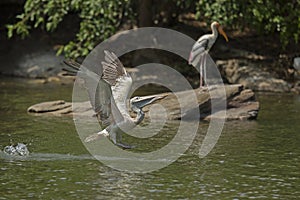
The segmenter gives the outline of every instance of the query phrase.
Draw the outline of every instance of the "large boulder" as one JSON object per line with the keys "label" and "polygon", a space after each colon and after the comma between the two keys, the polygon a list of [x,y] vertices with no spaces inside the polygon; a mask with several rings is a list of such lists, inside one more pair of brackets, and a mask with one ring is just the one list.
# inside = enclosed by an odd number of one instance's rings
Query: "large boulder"
{"label": "large boulder", "polygon": [[242,84],[247,88],[251,89],[255,91],[276,92],[288,92],[291,88],[289,84],[285,80],[276,78],[270,73],[257,66],[253,63],[249,62],[246,60],[238,59],[240,60],[234,59],[226,60],[217,61],[217,64],[223,77],[225,77],[228,82],[232,84]]}

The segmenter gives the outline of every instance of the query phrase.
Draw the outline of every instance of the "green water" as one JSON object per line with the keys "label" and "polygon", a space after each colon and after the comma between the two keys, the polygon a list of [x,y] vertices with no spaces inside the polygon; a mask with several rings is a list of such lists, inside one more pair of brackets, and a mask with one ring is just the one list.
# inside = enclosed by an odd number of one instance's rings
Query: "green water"
{"label": "green water", "polygon": [[[72,118],[68,117],[46,116],[38,116],[27,114],[26,110],[30,105],[44,101],[63,99],[71,101],[72,85],[46,84],[42,85],[34,84],[22,79],[2,79],[0,81],[0,123],[0,149],[9,144],[26,143],[32,155],[31,159],[20,159],[0,158],[0,199],[251,199],[300,199],[300,189],[300,122],[300,96],[286,95],[258,95],[261,105],[261,109],[257,121],[243,122],[228,122],[217,144],[213,150],[207,157],[200,159],[198,155],[201,139],[208,124],[202,124],[198,134],[190,149],[177,161],[163,169],[146,174],[134,174],[117,171],[106,166],[98,161],[91,158],[81,142],[75,130]],[[159,137],[147,140],[147,145],[140,145],[146,150],[164,141],[178,126],[178,122],[169,122]]]}

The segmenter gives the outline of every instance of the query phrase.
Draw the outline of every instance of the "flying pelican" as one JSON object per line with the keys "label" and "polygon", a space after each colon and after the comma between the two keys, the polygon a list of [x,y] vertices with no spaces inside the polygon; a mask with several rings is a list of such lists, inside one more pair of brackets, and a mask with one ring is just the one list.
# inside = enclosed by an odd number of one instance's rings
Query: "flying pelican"
{"label": "flying pelican", "polygon": [[85,67],[74,61],[68,60],[63,62],[71,68],[69,69],[63,69],[66,73],[65,75],[77,76],[76,74],[84,80],[89,96],[90,102],[96,114],[98,120],[101,125],[102,131],[91,135],[86,138],[84,142],[89,142],[100,139],[103,136],[109,137],[114,144],[125,149],[132,148],[131,146],[121,142],[121,136],[120,129],[128,131],[143,120],[145,115],[142,108],[164,97],[165,96],[156,96],[134,97],[130,99],[129,104],[132,111],[136,113],[136,118],[131,118],[126,108],[127,96],[130,91],[132,84],[132,78],[126,71],[123,65],[118,58],[113,52],[105,51],[105,61],[102,62],[103,72],[101,76],[89,70]]}
{"label": "flying pelican", "polygon": [[226,34],[223,30],[221,26],[218,22],[213,22],[211,25],[212,34],[208,34],[201,36],[193,46],[189,57],[189,64],[193,65],[195,68],[199,62],[200,66],[200,89],[203,85],[203,76],[206,76],[206,72],[205,68],[206,58],[208,55],[208,53],[211,48],[215,42],[218,36],[218,33],[222,34],[226,41],[228,42],[228,38]]}

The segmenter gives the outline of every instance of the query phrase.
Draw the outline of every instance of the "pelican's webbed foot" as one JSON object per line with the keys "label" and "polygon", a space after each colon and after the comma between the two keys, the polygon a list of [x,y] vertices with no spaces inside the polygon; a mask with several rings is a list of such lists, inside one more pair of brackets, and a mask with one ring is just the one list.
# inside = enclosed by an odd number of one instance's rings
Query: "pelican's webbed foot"
{"label": "pelican's webbed foot", "polygon": [[109,137],[112,143],[119,147],[123,149],[131,149],[135,147],[121,142],[122,141],[122,137],[121,134],[116,131],[112,131],[109,133]]}

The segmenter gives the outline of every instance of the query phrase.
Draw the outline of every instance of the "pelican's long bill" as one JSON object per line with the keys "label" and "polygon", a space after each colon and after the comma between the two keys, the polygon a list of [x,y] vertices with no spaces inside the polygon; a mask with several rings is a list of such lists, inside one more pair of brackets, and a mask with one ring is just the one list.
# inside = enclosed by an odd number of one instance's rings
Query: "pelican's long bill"
{"label": "pelican's long bill", "polygon": [[137,106],[137,107],[142,108],[148,105],[153,103],[158,100],[162,99],[166,97],[166,95],[149,95],[151,96],[135,97],[133,99],[134,102],[131,102]]}
{"label": "pelican's long bill", "polygon": [[225,32],[224,31],[221,26],[218,27],[218,31],[222,36],[223,34],[224,39],[225,37],[226,42],[228,42],[228,38]]}

